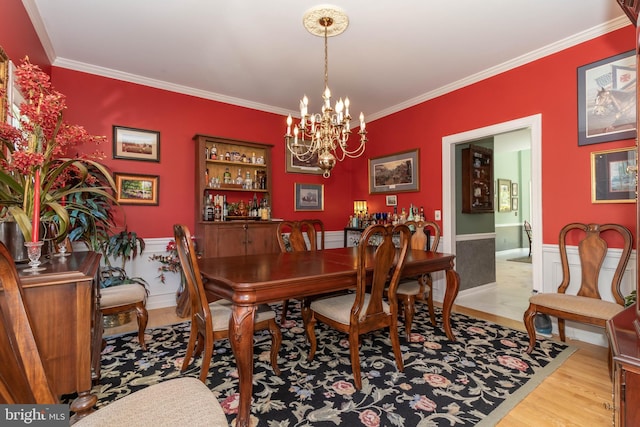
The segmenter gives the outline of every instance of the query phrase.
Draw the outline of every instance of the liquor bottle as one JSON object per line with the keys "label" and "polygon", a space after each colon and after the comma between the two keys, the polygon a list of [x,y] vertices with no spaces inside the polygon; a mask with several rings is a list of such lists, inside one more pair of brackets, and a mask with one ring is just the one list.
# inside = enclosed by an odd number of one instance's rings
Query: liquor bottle
{"label": "liquor bottle", "polygon": [[206,198],[205,208],[204,219],[206,221],[213,221],[214,219],[214,207],[212,201],[212,196],[209,194]]}
{"label": "liquor bottle", "polygon": [[217,194],[215,198],[214,213],[214,221],[218,221],[216,222],[222,221],[222,207],[220,201],[221,197]]}
{"label": "liquor bottle", "polygon": [[424,209],[422,205],[420,208],[420,219],[421,221],[425,221],[425,218]]}
{"label": "liquor bottle", "polygon": [[213,160],[217,160],[217,149],[215,145],[213,145],[210,150],[210,159]]}
{"label": "liquor bottle", "polygon": [[223,182],[226,184],[231,184],[232,182],[232,180],[230,172],[228,167],[224,169],[226,170],[225,171],[223,175]]}
{"label": "liquor bottle", "polygon": [[222,221],[225,221],[228,215],[228,208],[227,197],[225,194],[223,197],[223,206],[222,217]]}
{"label": "liquor bottle", "polygon": [[208,187],[209,185],[209,171],[208,167],[205,171],[205,187]]}
{"label": "liquor bottle", "polygon": [[251,207],[252,214],[250,215],[255,217],[258,216],[258,204],[257,197],[256,193],[254,193],[252,202]]}
{"label": "liquor bottle", "polygon": [[244,188],[247,189],[252,189],[253,187],[253,183],[251,177],[250,171],[247,171],[246,173],[246,177],[244,183]]}
{"label": "liquor bottle", "polygon": [[241,185],[245,182],[244,181],[241,171],[241,168],[238,168],[238,172],[235,180],[235,184]]}

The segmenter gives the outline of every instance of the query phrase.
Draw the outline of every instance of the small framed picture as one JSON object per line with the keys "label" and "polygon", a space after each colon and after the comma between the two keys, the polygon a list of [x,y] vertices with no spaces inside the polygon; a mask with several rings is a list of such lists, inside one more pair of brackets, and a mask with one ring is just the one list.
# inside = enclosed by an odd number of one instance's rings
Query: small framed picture
{"label": "small framed picture", "polygon": [[113,158],[117,159],[136,160],[158,162],[160,161],[160,132],[119,126],[113,126]]}
{"label": "small framed picture", "polygon": [[519,188],[518,187],[518,183],[512,182],[511,189],[511,196],[514,197],[518,197],[519,195],[519,191],[518,193]]}
{"label": "small framed picture", "polygon": [[146,205],[155,206],[159,204],[158,189],[159,191],[159,176],[153,175],[127,174],[121,173],[114,173],[114,179],[116,186],[116,201],[121,204],[136,205]]}
{"label": "small framed picture", "polygon": [[519,207],[519,199],[516,197],[512,197],[511,202],[511,210],[513,211],[517,211]]}
{"label": "small framed picture", "polygon": [[[296,157],[289,149],[285,149],[285,156],[286,172],[291,173],[316,174],[322,175],[324,171],[318,166],[318,157],[317,153],[311,156],[305,160],[301,160]],[[307,146],[306,141],[302,141],[298,143],[306,147]]]}
{"label": "small framed picture", "polygon": [[619,149],[591,152],[592,203],[634,203],[636,198],[636,171],[637,163],[635,147]]}
{"label": "small framed picture", "polygon": [[324,184],[309,184],[295,183],[295,192],[294,196],[295,200],[295,211],[324,211]]}
{"label": "small framed picture", "polygon": [[386,206],[397,206],[397,195],[387,195],[386,198]]}

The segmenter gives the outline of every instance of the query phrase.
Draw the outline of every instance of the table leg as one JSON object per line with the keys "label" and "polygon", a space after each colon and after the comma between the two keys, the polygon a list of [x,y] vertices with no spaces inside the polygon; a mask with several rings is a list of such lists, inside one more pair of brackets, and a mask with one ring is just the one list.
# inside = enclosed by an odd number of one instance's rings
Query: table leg
{"label": "table leg", "polygon": [[239,379],[239,400],[238,415],[236,419],[236,427],[250,427],[250,411],[252,396],[253,354],[253,345],[255,306],[241,306],[233,304],[233,312],[229,322],[229,339],[235,358],[237,366]]}
{"label": "table leg", "polygon": [[443,327],[448,338],[452,341],[456,341],[456,338],[451,328],[450,317],[453,304],[458,294],[460,278],[457,272],[452,269],[446,270],[446,287],[443,305]]}

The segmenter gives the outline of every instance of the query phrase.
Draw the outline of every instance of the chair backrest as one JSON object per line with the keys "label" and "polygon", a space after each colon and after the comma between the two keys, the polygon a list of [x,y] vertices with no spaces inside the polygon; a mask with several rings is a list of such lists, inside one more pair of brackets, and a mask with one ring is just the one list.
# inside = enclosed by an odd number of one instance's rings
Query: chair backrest
{"label": "chair backrest", "polygon": [[601,237],[601,233],[610,232],[619,234],[622,238],[623,243],[622,252],[612,278],[611,289],[613,296],[618,304],[624,305],[624,298],[621,293],[620,286],[623,275],[630,257],[632,246],[632,234],[626,227],[616,224],[595,224],[571,223],[560,229],[559,242],[563,279],[558,289],[558,293],[565,293],[570,283],[570,268],[566,249],[568,237],[572,231],[581,233],[578,248],[581,267],[581,283],[577,295],[582,296],[601,299],[598,287],[600,271],[607,252],[607,242]]}
{"label": "chair backrest", "polygon": [[188,294],[191,307],[191,312],[192,318],[199,317],[201,321],[208,325],[212,331],[213,325],[211,315],[198,264],[197,263],[197,258],[190,232],[187,226],[179,224],[174,224],[174,237],[176,244],[176,248],[186,283],[186,290]]}
{"label": "chair backrest", "polygon": [[[304,220],[302,221],[283,221],[278,224],[277,231],[277,239],[281,252],[295,252],[311,250],[316,250],[317,248],[315,228],[313,224]],[[307,247],[307,240],[309,244]]]}
{"label": "chair backrest", "polygon": [[[318,249],[323,250],[325,249],[325,230],[323,222],[319,219],[309,219],[304,221],[312,225],[315,231]],[[318,233],[320,233],[320,237],[318,240]]]}
{"label": "chair backrest", "polygon": [[[411,236],[410,245],[410,249],[426,250],[436,252],[438,247],[441,234],[440,226],[436,223],[431,221],[406,221],[405,224],[411,229],[412,226],[415,231]],[[429,230],[429,237],[433,236],[430,247],[427,239],[427,235],[425,230]]]}
{"label": "chair backrest", "polygon": [[48,382],[44,366],[38,350],[28,311],[25,305],[23,293],[16,268],[10,253],[4,244],[0,243],[0,321],[3,325],[0,329],[0,403],[7,404],[26,403],[49,404],[58,403],[58,399],[54,394]]}
{"label": "chair backrest", "polygon": [[[403,224],[395,226],[377,224],[369,226],[363,231],[358,246],[358,263],[356,297],[351,313],[351,323],[357,322],[361,323],[368,320],[375,321],[375,317],[385,316],[382,303],[385,290],[388,284],[388,295],[392,313],[397,312],[397,304],[396,291],[404,264],[409,244],[411,232],[407,226]],[[372,250],[369,241],[375,235],[377,247],[375,247],[373,257],[370,261],[373,266],[373,274],[368,281],[366,270],[368,252]],[[393,241],[394,233],[401,233],[400,246],[398,251]],[[370,294],[370,299],[365,313],[362,312],[366,292]]]}

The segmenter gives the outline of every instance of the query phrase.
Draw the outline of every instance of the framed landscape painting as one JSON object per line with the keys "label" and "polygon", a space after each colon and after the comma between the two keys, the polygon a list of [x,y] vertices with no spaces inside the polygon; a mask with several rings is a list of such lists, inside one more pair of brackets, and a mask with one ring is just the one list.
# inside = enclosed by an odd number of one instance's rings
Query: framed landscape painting
{"label": "framed landscape painting", "polygon": [[369,193],[389,193],[419,191],[419,149],[408,151],[386,156],[375,158],[369,160]]}
{"label": "framed landscape painting", "polygon": [[153,175],[127,174],[121,173],[114,173],[114,180],[116,184],[116,201],[121,204],[140,205],[159,205],[158,195],[159,176]]}
{"label": "framed landscape painting", "polygon": [[160,132],[119,126],[113,126],[113,159],[137,160],[159,162],[160,158]]}

